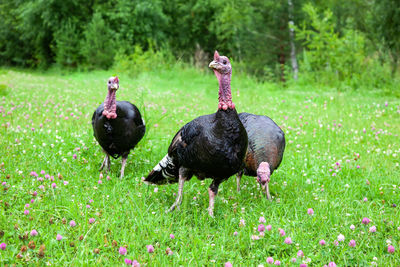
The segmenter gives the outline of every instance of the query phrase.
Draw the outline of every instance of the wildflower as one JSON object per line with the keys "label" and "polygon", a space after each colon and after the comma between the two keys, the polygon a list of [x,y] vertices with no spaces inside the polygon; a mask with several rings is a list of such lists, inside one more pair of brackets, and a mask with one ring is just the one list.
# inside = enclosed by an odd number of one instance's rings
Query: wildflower
{"label": "wildflower", "polygon": [[281,265],[281,262],[278,260],[277,260],[273,263],[277,266]]}
{"label": "wildflower", "polygon": [[364,197],[363,200],[365,202],[369,201],[368,200],[367,197]]}
{"label": "wildflower", "polygon": [[138,261],[134,260],[132,263],[132,266],[135,267],[140,267],[140,263],[139,265]]}
{"label": "wildflower", "polygon": [[166,253],[168,255],[173,255],[173,251],[168,247],[167,246]]}
{"label": "wildflower", "polygon": [[238,232],[236,231],[232,234],[235,236],[239,235],[238,234]]}
{"label": "wildflower", "polygon": [[52,188],[56,188],[57,187],[55,183],[53,183],[51,184]]}
{"label": "wildflower", "polygon": [[65,185],[68,185],[70,183],[67,181],[63,181],[64,186]]}
{"label": "wildflower", "polygon": [[296,264],[297,260],[296,258],[292,258],[291,260],[294,264],[295,262]]}
{"label": "wildflower", "polygon": [[98,180],[98,184],[102,184],[102,180]]}
{"label": "wildflower", "polygon": [[76,159],[77,157],[77,155],[75,154],[73,154],[73,159]]}
{"label": "wildflower", "polygon": [[245,225],[245,220],[244,219],[240,219],[239,225],[240,227],[244,227]]}
{"label": "wildflower", "polygon": [[154,247],[152,245],[148,245],[146,246],[147,248],[148,253],[153,253],[154,251]]}
{"label": "wildflower", "polygon": [[355,228],[354,224],[353,226],[352,224],[350,227],[351,230],[354,230]]}
{"label": "wildflower", "polygon": [[291,238],[289,237],[285,238],[285,241],[283,241],[287,244],[292,244],[293,243]]}
{"label": "wildflower", "polygon": [[58,241],[62,240],[64,238],[59,234],[57,234],[56,239]]}
{"label": "wildflower", "polygon": [[73,227],[77,226],[76,225],[76,222],[73,220],[70,221],[70,226]]}
{"label": "wildflower", "polygon": [[35,200],[33,199],[32,198],[30,202],[33,203],[34,203]]}
{"label": "wildflower", "polygon": [[93,224],[95,221],[95,219],[94,218],[90,218],[89,220],[89,224]]}
{"label": "wildflower", "polygon": [[37,191],[35,191],[31,194],[34,196],[37,196]]}
{"label": "wildflower", "polygon": [[223,265],[226,267],[232,267],[232,264],[229,262],[227,262]]}
{"label": "wildflower", "polygon": [[259,220],[260,223],[265,223],[266,221],[264,217],[260,217]]}
{"label": "wildflower", "polygon": [[351,247],[355,247],[356,245],[356,241],[354,240],[350,240],[349,245]]}
{"label": "wildflower", "polygon": [[319,241],[319,244],[322,246],[326,245],[325,239],[324,241],[323,239]]}
{"label": "wildflower", "polygon": [[336,267],[336,266],[335,262],[329,262],[328,267]]}
{"label": "wildflower", "polygon": [[304,257],[304,254],[302,250],[300,250],[297,252],[297,256],[300,257]]}
{"label": "wildflower", "polygon": [[279,229],[279,232],[281,236],[285,236],[286,235],[284,230],[283,229]]}
{"label": "wildflower", "polygon": [[107,175],[106,179],[109,180],[111,179],[109,175]]}
{"label": "wildflower", "polygon": [[260,238],[260,237],[256,235],[252,235],[251,238],[253,240],[259,240]]}
{"label": "wildflower", "polygon": [[24,214],[27,215],[29,214],[29,210],[24,210]]}
{"label": "wildflower", "polygon": [[124,260],[126,265],[132,265],[132,260],[127,258],[124,259],[126,260]]}
{"label": "wildflower", "polygon": [[38,175],[35,171],[31,171],[30,174],[32,176],[33,176],[37,177]]}
{"label": "wildflower", "polygon": [[37,236],[38,234],[38,232],[34,229],[33,229],[30,234],[32,236]]}
{"label": "wildflower", "polygon": [[267,231],[271,231],[272,230],[272,226],[271,225],[267,225],[266,228]]}
{"label": "wildflower", "polygon": [[345,238],[343,234],[339,234],[337,238],[338,241],[340,242],[345,240]]}
{"label": "wildflower", "polygon": [[298,266],[302,267],[307,267],[307,264],[303,263]]}
{"label": "wildflower", "polygon": [[90,207],[90,205],[87,204],[86,207],[88,210]]}
{"label": "wildflower", "polygon": [[372,233],[376,232],[376,226],[372,226],[369,228],[369,232]]}
{"label": "wildflower", "polygon": [[176,237],[172,234],[170,234],[170,238],[173,239]]}
{"label": "wildflower", "polygon": [[340,245],[339,244],[339,243],[336,239],[334,242],[335,247],[336,246]]}
{"label": "wildflower", "polygon": [[362,219],[362,223],[366,225],[369,223],[370,223],[370,219],[366,217]]}
{"label": "wildflower", "polygon": [[395,251],[395,250],[394,246],[390,245],[387,247],[388,253],[394,253]]}
{"label": "wildflower", "polygon": [[310,207],[307,211],[307,212],[309,215],[313,215],[314,213],[313,209],[311,208]]}
{"label": "wildflower", "polygon": [[119,254],[122,255],[126,255],[127,253],[127,249],[126,248],[122,246],[122,247],[119,248]]}
{"label": "wildflower", "polygon": [[5,250],[7,245],[5,244],[7,243],[1,243],[0,245],[0,249],[3,250]]}
{"label": "wildflower", "polygon": [[259,224],[261,225],[258,225],[258,231],[260,232],[264,232],[265,230],[265,226],[263,224]]}
{"label": "wildflower", "polygon": [[154,189],[154,193],[157,193],[158,191],[158,187],[155,187]]}
{"label": "wildflower", "polygon": [[266,261],[268,264],[272,264],[274,261],[272,257],[268,257],[266,260]]}

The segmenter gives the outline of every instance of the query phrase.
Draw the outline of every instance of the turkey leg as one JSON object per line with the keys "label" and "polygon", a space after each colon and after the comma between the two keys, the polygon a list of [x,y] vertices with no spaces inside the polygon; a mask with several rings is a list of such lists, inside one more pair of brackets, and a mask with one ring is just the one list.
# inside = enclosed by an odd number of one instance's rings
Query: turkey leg
{"label": "turkey leg", "polygon": [[269,190],[269,182],[267,182],[264,187],[265,187],[265,192],[267,199],[271,201],[271,196]]}
{"label": "turkey leg", "polygon": [[102,171],[104,168],[105,166],[106,170],[106,174],[110,169],[110,158],[107,152],[103,152],[105,153],[105,157],[101,166],[99,170],[100,171]]}
{"label": "turkey leg", "polygon": [[127,159],[127,156],[122,156],[122,159],[121,164],[122,164],[121,169],[120,179],[122,179],[124,176],[124,171]]}
{"label": "turkey leg", "polygon": [[186,179],[185,175],[184,174],[184,170],[185,169],[181,168],[179,170],[179,179],[178,194],[176,199],[174,203],[170,208],[168,211],[169,212],[173,211],[175,208],[179,207],[182,201],[183,189],[184,183]]}
{"label": "turkey leg", "polygon": [[243,171],[239,171],[236,176],[237,188],[238,193],[240,190],[240,184],[241,178],[243,174]]}
{"label": "turkey leg", "polygon": [[219,183],[215,182],[215,180],[214,179],[210,186],[208,190],[209,194],[209,206],[208,211],[210,216],[213,217],[214,217],[214,215],[213,210],[214,212],[215,196],[217,195],[218,191]]}

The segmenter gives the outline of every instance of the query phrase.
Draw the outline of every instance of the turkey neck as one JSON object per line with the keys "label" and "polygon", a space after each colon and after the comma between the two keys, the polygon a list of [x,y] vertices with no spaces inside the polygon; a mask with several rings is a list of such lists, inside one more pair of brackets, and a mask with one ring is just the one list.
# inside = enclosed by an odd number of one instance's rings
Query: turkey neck
{"label": "turkey neck", "polygon": [[231,73],[221,74],[217,72],[216,71],[216,75],[218,79],[219,83],[219,100],[218,109],[222,109],[225,110],[230,109],[234,109],[235,107],[234,103],[232,102],[231,87]]}
{"label": "turkey neck", "polygon": [[104,103],[104,112],[107,118],[115,118],[116,116],[116,90],[109,90]]}

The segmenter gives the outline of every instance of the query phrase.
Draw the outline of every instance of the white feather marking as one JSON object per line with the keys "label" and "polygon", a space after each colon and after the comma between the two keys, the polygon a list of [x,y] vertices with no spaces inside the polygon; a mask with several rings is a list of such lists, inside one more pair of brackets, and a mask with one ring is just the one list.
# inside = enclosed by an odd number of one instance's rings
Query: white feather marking
{"label": "white feather marking", "polygon": [[153,170],[158,171],[160,171],[167,166],[168,162],[170,162],[171,161],[169,156],[167,155],[169,154],[165,155],[163,159],[153,168]]}

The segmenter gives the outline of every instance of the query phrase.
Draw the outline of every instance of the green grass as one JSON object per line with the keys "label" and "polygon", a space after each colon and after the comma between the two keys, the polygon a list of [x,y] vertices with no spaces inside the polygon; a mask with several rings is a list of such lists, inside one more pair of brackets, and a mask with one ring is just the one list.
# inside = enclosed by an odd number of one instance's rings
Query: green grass
{"label": "green grass", "polygon": [[[124,180],[119,179],[120,160],[112,160],[110,179],[103,178],[100,185],[98,171],[103,155],[92,134],[91,117],[94,110],[106,97],[106,80],[114,72],[68,73],[19,71],[10,69],[1,71],[0,118],[0,182],[6,182],[0,189],[0,243],[7,243],[6,250],[0,250],[0,265],[10,264],[95,265],[124,265],[124,258],[134,259],[144,266],[220,266],[229,261],[235,266],[267,265],[266,258],[272,257],[283,265],[298,265],[309,257],[311,266],[322,266],[332,261],[341,266],[367,266],[374,262],[381,266],[395,266],[400,264],[400,200],[400,103],[399,99],[364,91],[359,92],[313,91],[314,88],[292,89],[280,89],[275,86],[258,84],[249,78],[233,76],[232,84],[234,101],[238,111],[269,115],[285,131],[287,144],[282,164],[271,178],[270,189],[274,199],[270,202],[266,200],[253,177],[243,177],[242,191],[237,194],[234,177],[222,184],[215,205],[215,218],[210,218],[207,213],[209,180],[200,181],[195,178],[185,184],[183,202],[180,210],[165,214],[166,209],[173,203],[177,185],[159,186],[156,193],[155,187],[144,184],[142,179],[166,153],[170,141],[178,129],[185,123],[198,116],[215,112],[217,105],[217,81],[210,73],[202,74],[190,69],[176,69],[159,73],[142,73],[135,80],[121,74],[117,99],[131,101],[139,107],[146,120],[147,134],[129,156]],[[252,235],[258,235],[257,226],[262,215],[273,228],[258,240],[252,240]],[[41,170],[54,177],[55,189],[51,187],[52,181],[46,178],[41,182],[29,174],[34,171],[42,177]],[[20,254],[21,247],[27,244],[34,240],[36,247]],[[345,240],[335,247],[334,242],[339,234],[344,234]],[[394,254],[387,253],[387,244],[390,240],[396,250]],[[127,246],[127,256],[121,256],[118,252],[119,246]],[[39,246],[45,244],[44,257],[38,257]],[[367,226],[360,223],[365,216],[372,220]],[[146,247],[151,244],[155,247],[154,253],[148,254]],[[367,231],[373,224],[378,229],[374,234]],[[39,234],[35,238],[28,234],[35,228]],[[287,236],[281,238],[278,228],[283,228]],[[347,245],[352,238],[356,241],[356,248]],[[24,206],[29,203],[29,215],[24,215]],[[293,244],[284,244],[285,237],[291,237]],[[297,257],[298,249],[304,251],[304,258]],[[315,211],[313,216],[306,214],[309,207]],[[321,238],[327,242],[326,246],[318,245]],[[171,248],[173,255],[168,256],[164,250]],[[70,220],[76,221],[76,227],[69,227]],[[96,219],[94,224],[88,224],[89,217]],[[58,233],[64,238],[60,241],[55,240]],[[241,218],[245,221],[245,226],[239,226]],[[291,258],[297,258],[297,263],[291,264]],[[337,161],[342,168],[335,168]]]}

